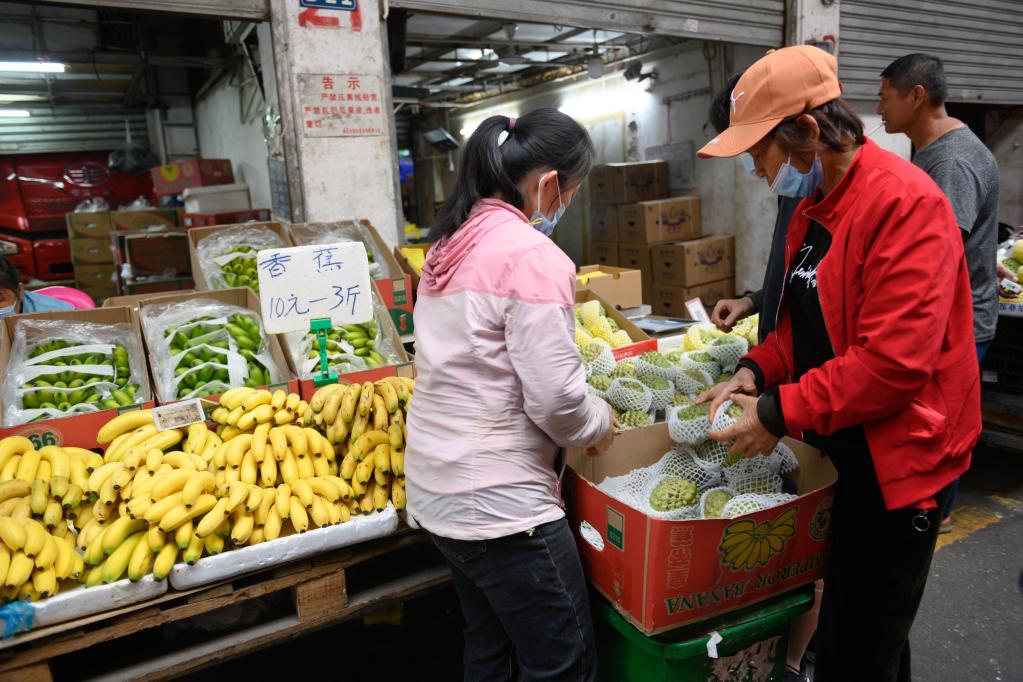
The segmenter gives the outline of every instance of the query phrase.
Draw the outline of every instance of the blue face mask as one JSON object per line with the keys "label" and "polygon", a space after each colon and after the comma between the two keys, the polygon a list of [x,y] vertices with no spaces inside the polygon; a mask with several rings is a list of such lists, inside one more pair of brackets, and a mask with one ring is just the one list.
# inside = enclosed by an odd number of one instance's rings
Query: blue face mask
{"label": "blue face mask", "polygon": [[540,201],[540,187],[538,183],[537,204],[537,208],[534,212],[529,224],[546,236],[550,236],[554,230],[557,223],[563,215],[566,209],[561,198],[560,186],[557,179],[557,173],[555,175],[556,186],[558,190],[559,206],[552,219],[547,218],[539,209]]}
{"label": "blue face mask", "polygon": [[812,196],[823,182],[823,173],[822,164],[818,154],[807,173],[803,173],[797,170],[791,163],[791,156],[780,168],[770,188],[771,191],[781,196],[796,198],[803,198]]}
{"label": "blue face mask", "polygon": [[743,153],[737,155],[747,173],[752,176],[756,176],[755,162],[752,156],[748,153]]}
{"label": "blue face mask", "polygon": [[15,305],[13,304],[9,306],[0,307],[0,319],[10,315],[14,314],[15,310]]}

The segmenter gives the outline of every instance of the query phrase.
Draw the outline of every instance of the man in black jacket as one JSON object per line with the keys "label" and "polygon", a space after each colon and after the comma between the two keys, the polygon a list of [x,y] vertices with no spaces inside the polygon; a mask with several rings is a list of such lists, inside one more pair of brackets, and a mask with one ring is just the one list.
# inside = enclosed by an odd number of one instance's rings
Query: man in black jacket
{"label": "man in black jacket", "polygon": [[[758,339],[762,340],[774,329],[778,307],[780,302],[785,271],[785,244],[788,224],[801,199],[778,196],[778,214],[777,214],[768,261],[761,289],[738,299],[721,299],[716,305],[711,316],[712,323],[727,332],[741,319],[759,312]],[[719,133],[729,126],[732,90],[743,73],[739,72],[731,77],[725,88],[713,98],[710,113],[710,122]]]}

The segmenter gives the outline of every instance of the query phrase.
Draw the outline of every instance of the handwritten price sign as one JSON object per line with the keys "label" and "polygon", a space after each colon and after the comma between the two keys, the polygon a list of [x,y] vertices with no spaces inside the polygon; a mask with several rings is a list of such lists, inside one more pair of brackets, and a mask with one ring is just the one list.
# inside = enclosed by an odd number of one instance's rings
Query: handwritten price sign
{"label": "handwritten price sign", "polygon": [[365,247],[360,241],[331,244],[269,249],[258,252],[257,263],[263,323],[267,333],[282,333],[304,330],[308,331],[311,319],[329,318],[334,325],[366,322],[373,317],[372,291]]}

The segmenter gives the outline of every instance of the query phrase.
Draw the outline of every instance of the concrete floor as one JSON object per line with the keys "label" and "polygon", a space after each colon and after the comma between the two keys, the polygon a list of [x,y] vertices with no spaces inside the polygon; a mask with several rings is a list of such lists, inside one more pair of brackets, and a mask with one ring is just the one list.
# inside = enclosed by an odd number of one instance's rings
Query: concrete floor
{"label": "concrete floor", "polygon": [[961,482],[959,498],[953,515],[957,525],[952,533],[940,536],[923,602],[912,633],[913,679],[920,682],[952,681],[961,682],[985,682],[1023,680],[1023,506],[1023,453],[981,448],[975,453],[973,466]]}

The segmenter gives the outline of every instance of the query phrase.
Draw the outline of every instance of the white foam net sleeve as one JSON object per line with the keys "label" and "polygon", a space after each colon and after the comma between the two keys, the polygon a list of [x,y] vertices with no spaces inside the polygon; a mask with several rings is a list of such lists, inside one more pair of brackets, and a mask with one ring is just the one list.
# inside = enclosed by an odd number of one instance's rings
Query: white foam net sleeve
{"label": "white foam net sleeve", "polygon": [[685,419],[680,417],[680,413],[688,408],[684,405],[669,409],[667,418],[670,437],[673,441],[691,446],[695,446],[707,440],[707,434],[711,428],[705,415],[698,415],[693,418]]}
{"label": "white foam net sleeve", "polygon": [[782,479],[778,472],[777,464],[769,459],[759,455],[751,458],[744,458],[739,461],[724,468],[724,475],[729,487],[739,494],[756,493],[762,494],[779,493],[782,489]]}
{"label": "white foam net sleeve", "polygon": [[748,340],[736,335],[728,335],[713,340],[707,345],[706,352],[726,371],[734,371],[738,362],[749,350]]}
{"label": "white foam net sleeve", "polygon": [[788,446],[783,443],[779,442],[772,453],[772,457],[776,458],[779,463],[779,472],[783,474],[789,473],[797,469],[799,465],[798,460],[793,452]]}
{"label": "white foam net sleeve", "polygon": [[643,377],[646,376],[659,377],[664,379],[673,383],[678,374],[678,368],[674,366],[663,367],[652,363],[640,356],[634,359],[637,376]]}
{"label": "white foam net sleeve", "polygon": [[[699,518],[723,518],[725,514],[723,510],[728,501],[735,497],[734,491],[725,486],[718,486],[705,490],[701,495],[698,507],[698,514]],[[708,496],[716,504],[723,498],[725,498],[725,502],[720,509],[711,509],[708,515]]]}
{"label": "white foam net sleeve", "polygon": [[736,419],[727,412],[731,408],[734,403],[730,400],[725,400],[718,408],[711,426],[711,431],[720,431],[733,425],[736,423]]}
{"label": "white foam net sleeve", "polygon": [[674,397],[675,389],[674,385],[669,382],[667,389],[655,389],[651,388],[652,399],[651,406],[652,410],[663,410],[670,406]]}
{"label": "white foam net sleeve", "polygon": [[760,494],[739,494],[734,497],[725,505],[723,513],[724,518],[734,517],[752,513],[769,508],[773,505],[770,498],[766,495]]}
{"label": "white foam net sleeve", "polygon": [[682,369],[692,368],[699,369],[705,372],[712,377],[712,381],[721,371],[719,364],[712,359],[708,362],[697,359],[696,356],[701,355],[702,351],[692,351],[682,354],[681,365]]}
{"label": "white foam net sleeve", "polygon": [[[590,376],[597,375],[608,376],[616,366],[616,362],[610,346],[603,340],[595,339],[594,342],[586,346],[582,352],[583,358],[587,363],[590,369]],[[599,347],[600,351],[593,350]]]}
{"label": "white foam net sleeve", "polygon": [[707,440],[694,446],[694,459],[698,465],[708,471],[719,475],[723,475],[723,463],[728,453],[730,446],[726,443],[711,440]]}
{"label": "white foam net sleeve", "polygon": [[653,397],[651,390],[635,378],[616,378],[607,392],[606,400],[617,409],[621,411],[650,411]]}
{"label": "white foam net sleeve", "polygon": [[[654,518],[674,520],[688,519],[697,517],[700,490],[715,486],[719,481],[696,466],[690,453],[672,449],[653,465],[635,470],[623,476],[606,478],[596,487],[606,494]],[[650,505],[650,496],[662,479],[669,476],[681,478],[693,484],[697,491],[692,504],[665,511],[655,511]]]}
{"label": "white foam net sleeve", "polygon": [[[695,396],[701,393],[714,385],[714,378],[705,371],[690,367],[688,372],[684,370],[678,372],[675,381],[678,391],[686,395]],[[695,374],[698,376],[691,376]]]}

